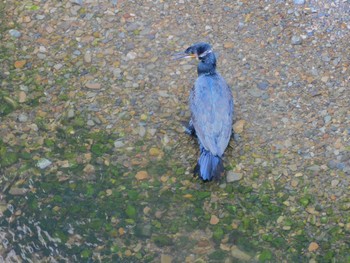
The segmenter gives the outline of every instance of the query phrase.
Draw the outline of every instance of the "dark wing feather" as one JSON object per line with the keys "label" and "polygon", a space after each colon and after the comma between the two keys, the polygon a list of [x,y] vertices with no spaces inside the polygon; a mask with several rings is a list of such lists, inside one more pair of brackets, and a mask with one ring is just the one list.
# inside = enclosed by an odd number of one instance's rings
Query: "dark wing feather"
{"label": "dark wing feather", "polygon": [[195,84],[190,93],[190,106],[192,117],[192,122],[199,140],[205,149],[210,151],[213,155],[222,156],[229,142],[232,129],[233,107],[233,100],[231,90],[223,78],[218,74],[214,75],[202,75],[197,79]]}

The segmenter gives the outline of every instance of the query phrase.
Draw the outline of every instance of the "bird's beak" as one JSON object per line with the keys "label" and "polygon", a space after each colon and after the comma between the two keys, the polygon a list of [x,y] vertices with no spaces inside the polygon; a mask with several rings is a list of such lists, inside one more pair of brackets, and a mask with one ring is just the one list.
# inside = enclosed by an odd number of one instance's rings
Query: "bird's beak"
{"label": "bird's beak", "polygon": [[197,57],[196,54],[188,54],[184,52],[178,52],[180,53],[175,53],[177,54],[172,55],[172,59],[175,60],[186,58],[195,58]]}

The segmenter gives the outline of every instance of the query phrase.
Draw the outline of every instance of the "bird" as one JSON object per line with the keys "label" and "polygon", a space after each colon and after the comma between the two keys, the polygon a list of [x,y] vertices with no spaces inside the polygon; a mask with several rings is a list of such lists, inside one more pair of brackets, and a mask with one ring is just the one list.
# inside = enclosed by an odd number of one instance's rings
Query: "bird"
{"label": "bird", "polygon": [[194,174],[199,176],[203,181],[210,181],[220,178],[224,171],[223,161],[222,159],[224,152],[228,145],[232,134],[232,130],[234,107],[234,101],[230,87],[222,76],[216,71],[216,57],[210,44],[204,42],[200,42],[192,45],[183,52],[178,53],[173,56],[174,59],[193,58],[197,58],[199,61],[197,68],[198,76],[190,92],[189,101],[189,105],[191,113],[191,118],[185,132],[196,136],[199,142],[200,156],[194,169]]}

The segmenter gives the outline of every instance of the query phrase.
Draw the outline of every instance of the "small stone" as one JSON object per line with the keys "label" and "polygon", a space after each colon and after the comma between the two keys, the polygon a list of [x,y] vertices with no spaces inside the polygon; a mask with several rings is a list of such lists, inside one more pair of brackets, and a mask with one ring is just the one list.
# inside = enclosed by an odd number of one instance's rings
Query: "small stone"
{"label": "small stone", "polygon": [[146,133],[146,130],[144,126],[140,126],[139,129],[139,135],[140,137],[144,137]]}
{"label": "small stone", "polygon": [[52,163],[51,161],[45,158],[43,158],[39,160],[36,165],[38,167],[41,169],[44,169],[51,165]]}
{"label": "small stone", "polygon": [[89,51],[85,53],[84,56],[84,61],[87,63],[91,63],[92,62],[92,58],[91,51],[90,53]]}
{"label": "small stone", "polygon": [[294,4],[299,5],[303,5],[305,2],[305,0],[294,0]]}
{"label": "small stone", "polygon": [[301,45],[302,43],[302,38],[300,36],[294,35],[293,37],[292,35],[291,41],[292,45]]}
{"label": "small stone", "polygon": [[149,176],[147,172],[148,171],[139,171],[135,176],[136,179],[139,180],[144,180],[149,178]]}
{"label": "small stone", "polygon": [[235,245],[231,247],[231,253],[232,257],[233,257],[239,260],[246,262],[250,262],[251,260],[251,256],[241,250],[236,246]]}
{"label": "small stone", "polygon": [[133,60],[137,57],[137,53],[132,51],[131,50],[128,54],[127,52],[126,59],[129,60]]}
{"label": "small stone", "polygon": [[125,234],[125,232],[124,228],[120,227],[118,230],[119,235],[121,236]]}
{"label": "small stone", "polygon": [[17,196],[19,196],[23,195],[27,193],[28,189],[15,187],[11,187],[9,191],[9,194]]}
{"label": "small stone", "polygon": [[45,59],[46,58],[46,54],[42,53],[38,53],[37,56],[39,59]]}
{"label": "small stone", "polygon": [[62,68],[63,66],[63,64],[59,63],[57,64],[55,64],[54,67],[57,71],[58,70]]}
{"label": "small stone", "polygon": [[124,145],[125,144],[121,141],[117,140],[114,142],[114,147],[117,148],[122,148]]}
{"label": "small stone", "polygon": [[322,76],[321,79],[322,82],[327,83],[329,79],[329,76],[325,75],[326,76]]}
{"label": "small stone", "polygon": [[21,32],[19,32],[19,31],[15,29],[11,29],[10,31],[9,29],[9,34],[13,37],[17,38],[21,37]]}
{"label": "small stone", "polygon": [[84,172],[88,174],[92,174],[95,173],[95,167],[93,165],[89,164],[87,164],[83,170]]}
{"label": "small stone", "polygon": [[19,60],[21,61],[16,61],[14,64],[15,68],[19,69],[24,67],[26,63],[26,60]]}
{"label": "small stone", "polygon": [[163,263],[172,263],[173,259],[173,257],[169,255],[163,254],[161,254],[161,257],[160,262]]}
{"label": "small stone", "polygon": [[232,49],[234,47],[234,43],[232,42],[225,42],[224,44],[224,48],[228,49]]}
{"label": "small stone", "polygon": [[246,124],[246,121],[244,120],[239,120],[235,122],[233,126],[234,133],[241,134],[243,132],[245,124]]}
{"label": "small stone", "polygon": [[228,172],[227,175],[226,179],[228,183],[229,183],[241,180],[243,176],[242,175],[242,174],[234,172],[232,170]]}
{"label": "small stone", "polygon": [[95,124],[93,120],[88,120],[87,123],[88,126],[94,126]]}
{"label": "small stone", "polygon": [[329,123],[331,121],[331,117],[332,116],[328,115],[324,117],[324,120],[325,124]]}
{"label": "small stone", "polygon": [[20,103],[24,103],[26,100],[27,96],[25,92],[24,91],[20,91],[18,97],[19,104]]}
{"label": "small stone", "polygon": [[267,90],[270,84],[268,81],[261,81],[263,82],[259,82],[257,85],[257,87],[261,90]]}
{"label": "small stone", "polygon": [[297,173],[293,176],[298,177],[302,177],[304,175],[300,172]]}
{"label": "small stone", "polygon": [[319,245],[315,242],[311,242],[308,248],[309,253],[310,252],[313,252],[317,250],[319,247]]}
{"label": "small stone", "polygon": [[28,118],[28,116],[26,114],[22,113],[23,114],[19,114],[18,119],[20,122],[27,122]]}
{"label": "small stone", "polygon": [[211,215],[210,223],[211,225],[215,225],[219,223],[219,218],[215,215]]}
{"label": "small stone", "polygon": [[331,182],[331,186],[334,187],[336,187],[339,183],[340,181],[336,179],[333,179]]}
{"label": "small stone", "polygon": [[299,182],[298,181],[298,180],[293,179],[291,182],[291,186],[293,187],[297,187]]}
{"label": "small stone", "polygon": [[156,148],[152,147],[149,151],[149,154],[154,157],[159,156],[161,152],[158,148]]}
{"label": "small stone", "polygon": [[147,118],[148,118],[146,114],[141,114],[140,119],[143,121],[147,120]]}
{"label": "small stone", "polygon": [[101,84],[99,83],[91,82],[87,82],[85,85],[86,88],[96,90],[101,88]]}
{"label": "small stone", "polygon": [[74,109],[69,109],[67,114],[67,118],[71,119],[75,117],[75,114]]}

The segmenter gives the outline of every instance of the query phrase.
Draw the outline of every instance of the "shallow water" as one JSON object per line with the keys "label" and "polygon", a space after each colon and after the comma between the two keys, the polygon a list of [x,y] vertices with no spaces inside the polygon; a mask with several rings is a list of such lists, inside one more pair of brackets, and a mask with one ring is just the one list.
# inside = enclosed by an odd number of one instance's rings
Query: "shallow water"
{"label": "shallow water", "polygon": [[[349,3],[345,1],[309,1],[300,6],[284,1],[203,2],[121,1],[115,3],[91,1],[64,1],[18,2],[0,3],[0,14],[5,20],[1,25],[0,156],[0,262],[302,262],[349,262],[350,207],[348,191],[350,169],[349,120]],[[242,124],[235,141],[231,141],[224,155],[225,170],[235,174],[238,180],[228,183],[225,176],[218,182],[204,183],[191,175],[198,156],[198,145],[195,138],[186,135],[181,125],[189,120],[187,100],[189,90],[196,76],[196,62],[170,60],[170,55],[185,48],[198,39],[210,42],[219,56],[218,65],[220,72],[232,86],[236,104],[235,120]],[[19,38],[11,35],[9,29],[16,29],[22,34]]]}

